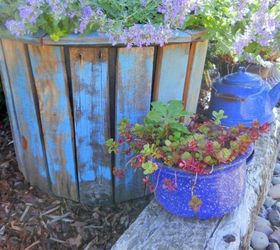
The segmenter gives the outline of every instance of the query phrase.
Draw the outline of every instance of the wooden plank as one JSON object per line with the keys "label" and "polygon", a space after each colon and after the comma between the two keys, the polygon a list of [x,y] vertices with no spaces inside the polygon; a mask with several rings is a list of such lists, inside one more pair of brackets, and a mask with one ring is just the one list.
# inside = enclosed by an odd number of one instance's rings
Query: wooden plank
{"label": "wooden plank", "polygon": [[38,45],[42,44],[42,38],[47,34],[43,31],[39,31],[38,33],[31,35],[26,35],[21,37],[17,37],[13,36],[7,32],[1,34],[0,37],[1,39],[5,39],[14,40],[29,44],[34,44]]}
{"label": "wooden plank", "polygon": [[163,102],[167,102],[171,100],[182,100],[185,83],[189,55],[190,43],[180,44],[168,45],[158,49],[158,54],[157,58],[155,78],[154,89],[154,94],[153,99]]}
{"label": "wooden plank", "polygon": [[73,123],[69,97],[69,92],[67,82],[64,58],[64,51],[59,47],[38,46],[28,45],[32,68],[39,101],[44,139],[52,189],[56,195],[74,200],[78,200],[78,188],[75,161],[73,130]]}
{"label": "wooden plank", "polygon": [[183,101],[185,105],[187,111],[196,113],[196,111],[199,98],[204,68],[207,52],[208,44],[208,40],[204,40],[206,41],[196,42],[192,43],[193,48],[191,48],[191,52],[193,49],[194,51],[190,53],[194,56],[190,58],[188,69],[188,73],[190,77],[187,76],[185,85],[184,96]]}
{"label": "wooden plank", "polygon": [[187,33],[191,36],[191,41],[196,41],[200,39],[206,40],[205,39],[205,35],[207,35],[208,31],[204,28],[200,28],[202,29],[194,30],[188,30],[190,29],[183,31]]}
{"label": "wooden plank", "polygon": [[111,157],[108,153],[105,144],[106,140],[110,138],[110,111],[108,59],[109,53],[109,48],[70,48],[71,68],[74,113],[77,162],[79,178],[80,201],[89,204],[97,204],[112,203],[113,194],[112,193],[112,184]]}
{"label": "wooden plank", "polygon": [[2,84],[5,96],[7,110],[9,118],[14,144],[18,166],[20,170],[23,174],[24,176],[27,180],[29,179],[27,170],[26,170],[24,162],[24,150],[22,146],[20,138],[21,138],[19,127],[16,117],[16,114],[14,100],[12,94],[9,77],[3,50],[2,41],[0,41],[0,68]]}
{"label": "wooden plank", "polygon": [[34,92],[34,84],[30,72],[30,68],[27,51],[25,45],[21,42],[9,40],[2,40],[2,43],[9,77],[16,116],[20,133],[20,142],[21,146],[17,150],[23,152],[24,164],[28,178],[31,184],[37,186],[46,191],[48,191],[49,187],[48,173],[47,169],[42,137],[41,136],[40,119],[38,115],[37,104]]}
{"label": "wooden plank", "polygon": [[[55,41],[51,40],[49,36],[45,36],[42,40],[43,44],[46,45],[90,45],[99,46],[101,45],[112,46],[112,44],[106,35],[97,32],[93,32],[89,34],[84,36],[83,36],[76,34],[71,34],[65,37],[61,37],[59,41]],[[170,44],[175,43],[187,43],[192,41],[192,39],[198,39],[202,33],[201,31],[195,32],[194,30],[191,34],[187,31],[188,32],[178,31],[174,31],[174,33],[172,37],[168,39],[168,43]],[[116,46],[125,46],[125,45],[121,43],[117,43]]]}
{"label": "wooden plank", "polygon": [[[152,47],[146,48],[118,49],[117,61],[116,84],[116,124],[118,124],[122,118],[126,118],[130,120],[131,123],[142,123],[145,115],[149,112],[150,108],[151,93],[153,73],[153,64],[154,48]],[[124,169],[126,174],[125,178],[115,178],[115,198],[116,202],[127,200],[143,196],[145,189],[143,184],[141,171],[135,171],[129,167],[125,170],[125,166],[130,157],[122,155],[116,155],[115,160],[115,167]],[[116,128],[116,136],[118,137],[119,134]]]}
{"label": "wooden plank", "polygon": [[255,147],[255,154],[253,160],[247,167],[247,176],[245,196],[239,207],[233,212],[221,218],[207,220],[191,219],[185,219],[171,214],[166,211],[154,200],[149,204],[136,220],[120,238],[112,248],[112,250],[155,250],[159,249],[194,250],[221,250],[226,249],[230,250],[243,249],[249,249],[250,241],[255,224],[255,221],[266,196],[269,186],[271,182],[271,178],[279,150],[280,143],[279,139],[280,133],[280,110],[278,109],[276,116],[276,122],[272,124],[271,129],[268,133],[261,136]]}

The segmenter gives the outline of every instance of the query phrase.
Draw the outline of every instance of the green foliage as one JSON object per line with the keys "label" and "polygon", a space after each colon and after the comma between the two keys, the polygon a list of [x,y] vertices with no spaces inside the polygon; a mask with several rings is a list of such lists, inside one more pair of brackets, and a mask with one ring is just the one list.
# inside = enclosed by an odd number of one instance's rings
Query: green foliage
{"label": "green foliage", "polygon": [[146,175],[154,173],[158,168],[157,164],[154,163],[150,161],[148,161],[142,164],[142,168],[144,169],[144,174]]}
{"label": "green foliage", "polygon": [[142,168],[145,174],[151,174],[157,170],[157,161],[160,161],[170,166],[199,174],[209,173],[208,167],[230,162],[246,152],[251,143],[258,139],[259,133],[266,131],[268,127],[267,123],[261,127],[258,122],[254,122],[252,128],[246,128],[240,125],[229,129],[220,125],[221,119],[227,118],[222,110],[213,113],[214,120],[206,120],[196,116],[191,118],[188,112],[184,111],[182,103],[177,101],[172,101],[167,104],[156,102],[152,103],[152,109],[145,118],[143,126],[139,124],[131,125],[127,119],[123,119],[119,124],[120,137],[117,144],[113,139],[108,140],[106,144],[110,152],[116,152],[118,147],[125,148],[124,152],[132,152],[135,154],[129,162],[133,168]]}
{"label": "green foliage", "polygon": [[[210,1],[205,1],[203,9],[196,15],[192,14],[187,17],[184,28],[196,29],[200,27],[205,27],[209,33],[205,36],[210,40],[209,51],[209,59],[213,64],[215,57],[223,58],[226,62],[228,58],[233,63],[245,61],[249,59],[256,62],[262,63],[266,60],[273,61],[272,55],[277,51],[279,52],[280,36],[279,27],[273,43],[268,46],[261,46],[256,36],[245,48],[242,54],[238,55],[234,45],[239,36],[244,34],[246,30],[253,23],[255,19],[260,18],[259,23],[264,23],[268,20],[263,20],[264,16],[254,16],[262,7],[262,0],[254,0],[249,2],[240,9],[239,8],[243,1],[234,2],[230,0],[214,0]],[[275,21],[280,19],[280,1],[274,1],[274,4],[270,3],[270,7],[265,14],[274,15],[275,17]],[[236,18],[240,15],[240,10],[248,13],[240,16],[242,17]],[[262,28],[267,31],[268,28]],[[270,38],[266,37],[267,41]],[[276,58],[279,58],[279,53]]]}
{"label": "green foliage", "polygon": [[108,149],[109,153],[117,153],[118,145],[113,139],[110,139],[106,141],[106,145]]}
{"label": "green foliage", "polygon": [[224,119],[228,118],[227,117],[224,113],[224,112],[223,110],[219,110],[217,113],[217,111],[213,111],[212,116],[213,114],[214,122],[217,126],[218,125],[221,124],[221,120]]}
{"label": "green foliage", "polygon": [[135,24],[135,23],[139,24],[154,23],[159,23],[163,21],[163,17],[157,11],[157,9],[161,0],[146,0],[145,9],[139,0],[96,0],[92,2],[95,7],[101,7],[109,18],[115,20],[119,23],[125,24],[123,26],[129,27]]}
{"label": "green foliage", "polygon": [[14,17],[14,15],[17,11],[19,3],[19,0],[1,0],[0,3],[0,34],[1,36],[5,36],[9,35],[9,32],[4,28],[6,20],[10,19],[10,18]]}

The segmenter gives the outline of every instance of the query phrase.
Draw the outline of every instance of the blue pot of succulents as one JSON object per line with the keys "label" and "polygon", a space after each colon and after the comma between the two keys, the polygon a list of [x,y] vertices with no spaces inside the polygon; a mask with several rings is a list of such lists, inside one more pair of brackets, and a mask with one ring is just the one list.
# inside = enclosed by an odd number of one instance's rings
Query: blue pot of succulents
{"label": "blue pot of succulents", "polygon": [[246,188],[247,166],[253,155],[253,145],[251,145],[245,154],[240,156],[233,161],[227,164],[222,164],[214,167],[213,172],[205,174],[196,174],[171,167],[159,162],[157,163],[158,169],[151,177],[154,187],[155,199],[169,212],[176,215],[188,218],[193,218],[206,219],[222,217],[224,215],[231,212],[239,206],[244,196],[245,190]]}
{"label": "blue pot of succulents", "polygon": [[[247,166],[253,154],[253,144],[259,137],[260,133],[267,131],[269,125],[256,122],[249,128],[240,125],[229,128],[219,125],[224,116],[222,111],[216,112],[214,121],[198,115],[190,117],[184,110],[182,103],[178,101],[172,101],[167,104],[156,102],[152,103],[152,109],[145,118],[143,124],[132,124],[125,118],[118,126],[121,136],[116,142],[113,138],[106,142],[109,151],[118,154],[132,154],[125,167],[114,169],[114,173],[117,178],[124,178],[132,172],[126,167],[131,167],[133,172],[142,171],[145,176],[143,180],[149,190],[155,193],[156,200],[168,211],[173,214],[188,218],[198,218],[205,219],[219,217],[234,210],[241,203],[246,187],[246,174]],[[183,117],[188,118],[188,123],[184,122]]]}
{"label": "blue pot of succulents", "polygon": [[243,124],[249,128],[254,120],[258,120],[260,124],[271,123],[274,119],[273,109],[277,104],[280,99],[280,83],[271,88],[269,84],[258,75],[246,72],[244,67],[240,67],[238,71],[232,74],[230,74],[216,81],[213,85],[210,104],[208,114],[210,118],[213,111],[223,110],[227,116],[227,118],[222,120],[222,125],[230,127],[239,124]]}

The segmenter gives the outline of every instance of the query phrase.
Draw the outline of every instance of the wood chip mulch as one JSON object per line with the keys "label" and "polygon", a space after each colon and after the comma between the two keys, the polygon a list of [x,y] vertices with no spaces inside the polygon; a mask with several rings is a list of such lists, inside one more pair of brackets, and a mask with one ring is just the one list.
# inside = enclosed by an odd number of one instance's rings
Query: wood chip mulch
{"label": "wood chip mulch", "polygon": [[66,249],[86,249],[84,250],[110,249],[114,243],[135,219],[148,203],[151,197],[123,203],[112,207],[89,207],[69,201],[61,200],[50,196],[31,186],[24,180],[23,176],[18,170],[13,147],[13,142],[9,126],[0,124],[0,249],[15,250],[35,250],[48,249],[53,250],[57,249],[61,250]]}

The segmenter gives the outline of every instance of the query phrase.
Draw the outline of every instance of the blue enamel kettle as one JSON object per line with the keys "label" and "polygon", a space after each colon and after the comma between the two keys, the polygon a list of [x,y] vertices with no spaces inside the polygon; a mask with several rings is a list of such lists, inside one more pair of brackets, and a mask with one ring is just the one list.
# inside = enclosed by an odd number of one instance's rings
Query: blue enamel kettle
{"label": "blue enamel kettle", "polygon": [[210,117],[213,111],[225,110],[224,111],[227,118],[222,120],[222,125],[230,127],[239,124],[243,124],[247,127],[250,127],[253,121],[257,120],[262,124],[273,121],[274,119],[273,109],[277,104],[280,98],[280,83],[271,88],[269,84],[258,75],[246,72],[245,67],[240,67],[238,71],[223,77],[216,81],[213,85],[208,113]]}

